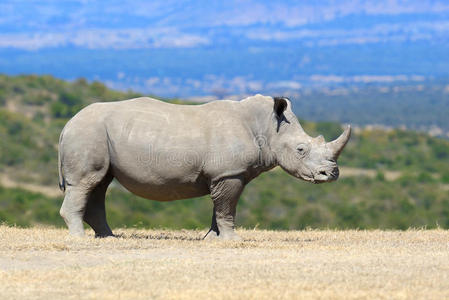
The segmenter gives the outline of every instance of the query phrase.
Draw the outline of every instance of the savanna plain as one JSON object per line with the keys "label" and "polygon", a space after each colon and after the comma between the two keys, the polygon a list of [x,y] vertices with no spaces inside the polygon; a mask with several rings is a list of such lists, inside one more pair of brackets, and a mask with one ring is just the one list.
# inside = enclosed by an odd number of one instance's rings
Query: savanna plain
{"label": "savanna plain", "polygon": [[202,237],[207,231],[195,230],[158,230],[116,229],[117,238],[95,239],[90,230],[85,238],[68,237],[67,230],[50,227],[20,228],[0,225],[0,295],[2,299],[149,299],[191,299],[195,298],[210,299],[290,299],[313,298],[368,299],[444,299],[449,297],[449,231],[440,229],[428,230],[413,229],[404,231],[356,230],[337,231],[331,230],[271,231],[241,229],[237,231],[244,240],[236,242],[203,241]]}

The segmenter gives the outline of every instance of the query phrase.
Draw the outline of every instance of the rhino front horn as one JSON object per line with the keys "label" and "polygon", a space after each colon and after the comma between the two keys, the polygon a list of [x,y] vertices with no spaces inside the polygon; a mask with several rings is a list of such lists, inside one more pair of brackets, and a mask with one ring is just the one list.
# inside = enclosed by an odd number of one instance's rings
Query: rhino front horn
{"label": "rhino front horn", "polygon": [[352,126],[348,125],[342,134],[335,140],[327,144],[328,148],[332,151],[334,159],[336,160],[349,140],[351,133],[351,127]]}

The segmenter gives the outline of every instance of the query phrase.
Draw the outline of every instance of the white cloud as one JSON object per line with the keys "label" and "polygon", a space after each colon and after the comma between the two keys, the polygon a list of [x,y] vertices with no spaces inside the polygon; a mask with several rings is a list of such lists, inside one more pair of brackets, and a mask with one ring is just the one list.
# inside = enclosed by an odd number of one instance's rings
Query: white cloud
{"label": "white cloud", "polygon": [[341,76],[331,75],[312,75],[311,77],[310,75],[310,80],[319,82],[334,83],[340,83],[344,81],[345,79],[345,78]]}
{"label": "white cloud", "polygon": [[125,73],[123,72],[118,72],[117,75],[117,79],[119,79],[120,80],[125,78]]}
{"label": "white cloud", "polygon": [[389,83],[398,82],[417,81],[421,81],[425,80],[425,76],[415,75],[408,76],[406,75],[367,75],[347,76],[325,75],[315,74],[317,75],[311,75],[308,79],[313,82],[322,83]]}
{"label": "white cloud", "polygon": [[149,78],[145,81],[145,83],[146,85],[151,86],[158,84],[160,81],[161,80],[157,77],[151,77]]}
{"label": "white cloud", "polygon": [[172,28],[146,29],[136,29],[88,29],[71,32],[48,32],[9,34],[0,34],[0,47],[7,47],[34,50],[47,47],[53,47],[71,45],[93,49],[109,48],[116,49],[166,48],[178,48],[191,47],[209,44],[209,39],[198,35],[184,33]]}
{"label": "white cloud", "polygon": [[383,23],[368,27],[363,28],[343,29],[305,29],[291,30],[285,29],[281,30],[259,29],[249,29],[244,33],[246,37],[253,40],[272,41],[278,41],[283,42],[293,40],[304,40],[311,46],[318,45],[322,46],[327,45],[352,44],[379,43],[378,42],[414,40],[427,40],[435,38],[435,35],[449,35],[449,21],[436,21],[434,22],[412,22],[399,24],[389,23]]}
{"label": "white cloud", "polygon": [[268,86],[269,89],[282,89],[297,90],[301,88],[302,87],[300,83],[295,81],[279,81],[271,83]]}
{"label": "white cloud", "polygon": [[356,76],[352,77],[352,81],[358,83],[362,82],[365,83],[377,82],[382,83],[391,83],[397,81],[406,81],[408,80],[408,76],[402,75],[393,76],[387,75],[364,75],[362,76]]}

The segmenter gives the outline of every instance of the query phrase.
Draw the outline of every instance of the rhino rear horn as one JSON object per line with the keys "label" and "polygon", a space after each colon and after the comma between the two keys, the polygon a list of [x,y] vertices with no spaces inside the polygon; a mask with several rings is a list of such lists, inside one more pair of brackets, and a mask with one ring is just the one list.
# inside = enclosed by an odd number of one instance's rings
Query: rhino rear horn
{"label": "rhino rear horn", "polygon": [[327,144],[328,148],[332,151],[333,155],[333,158],[336,160],[349,140],[349,139],[351,135],[351,127],[352,126],[348,125],[342,134],[335,140]]}

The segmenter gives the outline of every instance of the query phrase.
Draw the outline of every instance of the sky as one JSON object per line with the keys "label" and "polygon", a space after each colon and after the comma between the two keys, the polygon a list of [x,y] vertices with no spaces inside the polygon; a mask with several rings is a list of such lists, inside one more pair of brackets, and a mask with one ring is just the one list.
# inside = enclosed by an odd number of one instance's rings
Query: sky
{"label": "sky", "polygon": [[139,91],[167,96],[188,96],[218,94],[239,94],[280,90],[296,90],[309,86],[379,82],[416,81],[449,76],[449,2],[445,1],[187,1],[114,1],[15,1],[3,0],[0,4],[0,72],[8,74],[30,73],[49,74],[69,80],[79,77],[106,82],[109,86],[122,89],[132,88]]}

